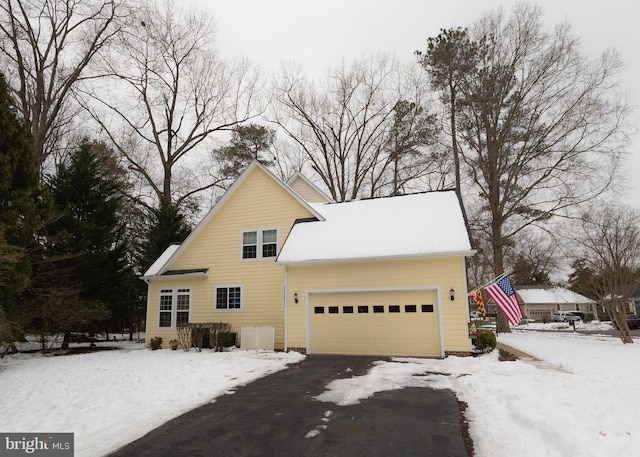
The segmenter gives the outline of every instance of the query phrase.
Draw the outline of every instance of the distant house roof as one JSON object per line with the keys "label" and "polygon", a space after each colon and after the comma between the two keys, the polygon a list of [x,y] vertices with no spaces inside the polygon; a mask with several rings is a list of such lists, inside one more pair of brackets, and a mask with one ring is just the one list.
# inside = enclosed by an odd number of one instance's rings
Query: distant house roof
{"label": "distant house roof", "polygon": [[324,220],[296,223],[292,229],[276,261],[281,264],[355,260],[446,255],[470,255],[474,253],[466,219],[460,199],[454,190],[447,190],[399,196],[369,199],[338,203],[312,204],[313,208],[323,216]]}
{"label": "distant house roof", "polygon": [[561,304],[565,303],[570,304],[592,304],[596,303],[595,301],[575,292],[559,286],[514,286],[516,291],[521,300],[525,304]]}

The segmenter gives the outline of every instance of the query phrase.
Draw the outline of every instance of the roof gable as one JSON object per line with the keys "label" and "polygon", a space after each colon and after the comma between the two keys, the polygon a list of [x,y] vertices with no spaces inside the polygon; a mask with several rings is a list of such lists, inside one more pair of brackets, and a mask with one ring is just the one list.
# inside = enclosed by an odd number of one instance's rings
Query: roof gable
{"label": "roof gable", "polygon": [[333,202],[334,200],[320,189],[306,177],[300,173],[296,173],[287,181],[287,185],[297,193],[306,201],[310,203],[320,203]]}
{"label": "roof gable", "polygon": [[463,208],[457,193],[451,190],[346,202],[311,205],[325,217],[324,221],[298,223],[294,226],[277,259],[279,264],[325,262],[390,258],[456,255],[470,255],[474,252]]}
{"label": "roof gable", "polygon": [[[249,178],[254,173],[262,173],[272,182],[283,189],[287,195],[288,195],[318,219],[323,219],[322,215],[319,213],[287,185],[279,179],[265,167],[255,160],[245,170],[210,210],[181,245],[173,245],[164,252],[154,263],[144,275],[143,279],[160,276],[166,273],[176,261],[189,247],[200,234],[209,224],[209,223],[232,198]],[[198,264],[198,269],[201,269]]]}

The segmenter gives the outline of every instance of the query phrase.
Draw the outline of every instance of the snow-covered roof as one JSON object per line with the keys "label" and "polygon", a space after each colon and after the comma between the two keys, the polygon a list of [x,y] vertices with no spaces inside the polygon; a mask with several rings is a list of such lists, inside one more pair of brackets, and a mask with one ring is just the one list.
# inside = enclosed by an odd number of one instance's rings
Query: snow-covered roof
{"label": "snow-covered roof", "polygon": [[276,261],[280,264],[373,259],[395,257],[414,257],[444,255],[470,255],[474,253],[462,206],[455,191],[450,190],[338,203],[311,204],[323,216],[325,221],[300,222],[294,225]]}
{"label": "snow-covered roof", "polygon": [[518,295],[525,304],[543,303],[547,304],[580,303],[595,303],[595,301],[575,292],[562,287],[556,286],[542,288],[534,287],[527,288],[526,286],[515,287],[515,288]]}
{"label": "snow-covered roof", "polygon": [[172,244],[162,253],[143,275],[143,278],[154,276],[158,275],[169,260],[172,256],[178,249],[180,246],[180,244]]}

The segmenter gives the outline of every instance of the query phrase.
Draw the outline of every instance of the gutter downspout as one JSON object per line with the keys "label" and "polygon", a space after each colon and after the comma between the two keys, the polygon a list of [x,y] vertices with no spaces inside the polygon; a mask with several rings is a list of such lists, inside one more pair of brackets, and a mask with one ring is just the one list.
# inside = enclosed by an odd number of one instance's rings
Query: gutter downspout
{"label": "gutter downspout", "polygon": [[146,347],[148,343],[149,333],[147,330],[148,324],[149,326],[150,298],[150,280],[146,278],[142,278],[143,280],[147,285],[148,286],[147,291],[147,301],[146,305],[145,322],[145,345]]}
{"label": "gutter downspout", "polygon": [[283,299],[284,309],[284,351],[287,352],[288,344],[288,274],[287,265],[283,265],[284,271],[284,295]]}

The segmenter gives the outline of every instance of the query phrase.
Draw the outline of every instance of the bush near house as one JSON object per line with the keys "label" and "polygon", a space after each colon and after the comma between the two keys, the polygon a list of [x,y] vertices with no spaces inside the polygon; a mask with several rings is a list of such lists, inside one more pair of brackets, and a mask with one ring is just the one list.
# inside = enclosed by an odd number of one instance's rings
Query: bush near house
{"label": "bush near house", "polygon": [[153,350],[161,349],[162,347],[162,337],[153,337],[149,342],[149,347]]}
{"label": "bush near house", "polygon": [[491,330],[479,329],[474,344],[476,349],[481,352],[489,352],[493,351],[496,347],[497,342],[495,332],[494,334]]}

